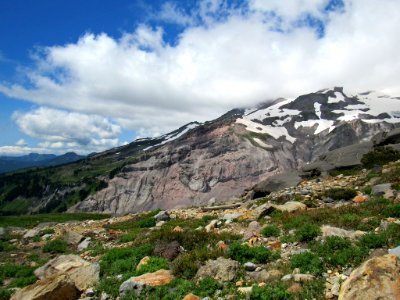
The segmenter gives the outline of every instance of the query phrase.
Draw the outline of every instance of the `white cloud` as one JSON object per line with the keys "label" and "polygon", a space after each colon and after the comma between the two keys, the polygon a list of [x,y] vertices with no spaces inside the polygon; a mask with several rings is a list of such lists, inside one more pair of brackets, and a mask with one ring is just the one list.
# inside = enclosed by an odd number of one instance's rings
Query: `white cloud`
{"label": "white cloud", "polygon": [[[29,87],[19,84],[0,84],[0,91],[9,96],[27,100],[43,105],[110,117],[126,128],[134,129],[142,135],[153,135],[168,132],[185,123],[196,120],[202,121],[216,117],[227,110],[239,106],[248,106],[264,100],[282,96],[290,97],[332,86],[341,85],[353,91],[381,90],[395,96],[400,94],[400,52],[399,18],[400,2],[396,0],[346,0],[343,12],[322,13],[327,0],[249,1],[249,11],[244,14],[232,8],[228,8],[225,1],[209,0],[201,2],[195,11],[186,14],[176,6],[165,4],[162,11],[165,19],[187,25],[174,45],[168,44],[163,38],[165,33],[162,27],[140,25],[133,33],[125,33],[119,40],[104,34],[86,34],[75,43],[45,48],[38,58],[38,66],[27,73],[31,82]],[[266,19],[264,13],[273,10],[285,23],[290,25],[304,14],[310,14],[325,21],[325,35],[320,39],[315,33],[315,29],[306,26],[294,27],[284,33],[271,30],[277,19]],[[40,136],[49,135],[47,142],[56,143],[67,141],[53,139],[58,134],[42,129]],[[71,139],[80,145],[91,140],[87,136]],[[112,145],[115,136],[105,140],[104,145]],[[203,26],[192,20],[203,19]],[[28,132],[33,129],[24,127]]]}
{"label": "white cloud", "polygon": [[44,148],[36,147],[16,146],[1,146],[0,149],[0,156],[3,155],[9,155],[16,156],[23,155],[31,153],[35,153],[48,154],[49,152]]}
{"label": "white cloud", "polygon": [[16,143],[17,146],[26,146],[27,144],[25,140],[23,139],[19,139]]}
{"label": "white cloud", "polygon": [[[32,137],[42,140],[38,147],[48,153],[63,153],[69,151],[74,151],[78,153],[85,153],[104,150],[119,145],[118,137],[121,131],[120,126],[113,123],[106,118],[95,115],[88,115],[80,113],[70,112],[43,107],[32,111],[23,113],[17,112],[13,114],[13,118],[22,132]],[[23,144],[16,144],[22,147]],[[21,148],[13,148],[14,150]]]}

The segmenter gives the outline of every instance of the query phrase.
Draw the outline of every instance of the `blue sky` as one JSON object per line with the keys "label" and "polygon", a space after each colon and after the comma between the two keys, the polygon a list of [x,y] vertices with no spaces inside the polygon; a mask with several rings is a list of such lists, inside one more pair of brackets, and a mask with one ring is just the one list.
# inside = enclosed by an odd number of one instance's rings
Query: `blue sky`
{"label": "blue sky", "polygon": [[400,27],[398,15],[400,4],[394,0],[375,1],[371,0],[260,0],[238,1],[216,0],[181,1],[107,0],[15,0],[0,2],[0,155],[17,155],[31,152],[60,153],[71,151],[86,153],[108,149],[144,136],[155,136],[163,134],[191,121],[205,121],[216,117],[231,108],[249,106],[281,96],[290,97],[332,86],[341,85],[355,91],[375,89],[394,94],[399,92],[400,53],[395,51],[400,43],[397,31]]}

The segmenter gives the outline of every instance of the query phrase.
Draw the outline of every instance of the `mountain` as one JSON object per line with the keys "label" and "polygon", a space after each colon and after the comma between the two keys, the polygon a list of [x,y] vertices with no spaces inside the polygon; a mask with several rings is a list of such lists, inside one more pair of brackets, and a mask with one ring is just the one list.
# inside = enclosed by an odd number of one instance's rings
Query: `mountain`
{"label": "mountain", "polygon": [[58,156],[51,154],[45,154],[31,153],[27,155],[21,156],[0,156],[0,173],[5,173],[22,169],[30,168],[35,167],[43,167],[54,166],[72,162],[82,159],[84,156],[77,155],[76,153],[71,152]]}
{"label": "mountain", "polygon": [[242,195],[249,187],[274,175],[290,170],[298,170],[330,151],[343,147],[369,140],[377,133],[390,130],[400,125],[400,99],[390,97],[373,92],[358,94],[345,93],[343,88],[332,88],[301,96],[295,99],[278,99],[272,102],[261,104],[254,108],[233,110],[213,121],[195,126],[177,138],[166,143],[162,142],[147,148],[145,153],[137,160],[123,167],[117,175],[108,181],[108,186],[75,205],[69,211],[102,211],[119,214],[157,208],[169,208],[203,204],[214,198],[218,202]]}
{"label": "mountain", "polygon": [[400,99],[371,92],[355,94],[336,87],[315,92],[292,99],[278,99],[264,103],[252,108],[234,109],[215,120],[203,123],[192,122],[162,137],[139,139],[127,145],[92,155],[81,161],[64,166],[0,177],[0,213],[6,214],[15,213],[59,211],[96,211],[117,214],[162,208],[166,209],[204,204],[210,202],[222,202],[243,196],[256,184],[282,174],[303,175],[326,172],[331,168],[348,167],[358,164],[361,156],[373,147],[372,138],[381,133],[380,142],[386,137],[381,134],[400,127]]}

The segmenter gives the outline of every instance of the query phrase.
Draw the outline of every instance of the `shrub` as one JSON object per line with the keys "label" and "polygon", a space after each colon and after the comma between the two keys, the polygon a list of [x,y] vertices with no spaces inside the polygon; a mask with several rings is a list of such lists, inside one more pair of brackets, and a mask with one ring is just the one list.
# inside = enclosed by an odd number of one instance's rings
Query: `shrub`
{"label": "shrub", "polygon": [[243,245],[238,242],[234,242],[236,243],[232,243],[229,249],[229,256],[235,260],[243,263],[249,261],[256,263],[265,263],[271,260],[277,256],[273,252],[266,248],[262,246],[254,247],[250,247],[247,245]]}
{"label": "shrub", "polygon": [[379,248],[384,246],[387,244],[387,240],[385,235],[383,234],[368,233],[359,238],[359,245],[362,247],[369,248],[367,249],[375,248]]}
{"label": "shrub", "polygon": [[142,275],[142,274],[154,272],[161,269],[169,269],[168,261],[166,259],[158,257],[150,257],[149,262],[148,260],[147,264],[143,265],[135,272],[135,276]]}
{"label": "shrub", "polygon": [[294,216],[289,214],[285,214],[284,217],[285,218],[282,218],[283,223],[283,227],[288,230],[298,228],[304,224],[310,223],[311,222],[311,218],[307,215],[300,215]]}
{"label": "shrub", "polygon": [[344,188],[333,188],[325,192],[325,196],[328,197],[332,198],[334,200],[350,200],[354,198],[357,194],[357,193],[354,189]]}
{"label": "shrub", "polygon": [[0,288],[0,300],[9,300],[12,294],[11,290],[6,289],[2,288]]}
{"label": "shrub", "polygon": [[324,262],[327,267],[335,267],[340,266],[344,267],[350,265],[355,266],[361,263],[368,254],[368,249],[358,247],[353,245],[350,240],[340,237],[335,236],[331,236],[326,238],[325,242],[313,244],[312,249],[318,256],[322,257]]}
{"label": "shrub", "polygon": [[299,268],[302,273],[308,273],[321,275],[324,270],[323,264],[320,258],[316,254],[309,252],[303,252],[305,253],[296,254],[291,257],[291,264],[292,268]]}
{"label": "shrub", "polygon": [[400,216],[400,204],[391,204],[393,205],[389,205],[384,209],[383,214],[384,216],[389,217],[394,217],[399,218]]}
{"label": "shrub", "polygon": [[214,295],[217,290],[222,289],[223,286],[216,280],[214,278],[210,277],[205,277],[205,278],[199,281],[195,290],[194,293],[198,296],[202,297],[206,297]]}
{"label": "shrub", "polygon": [[185,279],[192,279],[196,274],[200,266],[200,263],[198,262],[194,253],[185,253],[180,255],[172,262],[171,267],[173,274]]}
{"label": "shrub", "polygon": [[319,299],[321,300],[326,299],[324,295],[326,294],[324,293],[325,287],[325,279],[323,278],[318,278],[308,282],[302,284],[302,288],[300,293],[298,299]]}
{"label": "shrub", "polygon": [[373,167],[375,165],[379,165],[381,166],[390,162],[400,159],[400,151],[394,149],[390,147],[378,147],[373,150],[367,153],[362,157],[361,162],[362,163],[364,167],[369,169]]}
{"label": "shrub", "polygon": [[282,284],[278,283],[280,284],[270,285],[266,285],[268,286],[262,287],[254,286],[251,293],[250,298],[250,299],[255,300],[287,300],[294,299],[292,295],[288,292],[286,287]]}
{"label": "shrub", "polygon": [[322,233],[319,226],[314,224],[305,224],[296,230],[295,235],[296,239],[302,242],[314,240],[313,239]]}
{"label": "shrub", "polygon": [[145,256],[150,255],[153,250],[151,244],[143,244],[133,248],[114,248],[110,250],[103,256],[101,260],[100,265],[101,274],[114,275],[122,274],[126,273],[132,275],[135,273],[136,266],[141,259]]}
{"label": "shrub", "polygon": [[55,232],[56,231],[52,228],[44,228],[46,229],[42,229],[40,233],[41,235],[50,234],[54,234]]}
{"label": "shrub", "polygon": [[273,225],[269,225],[271,226],[265,226],[267,227],[263,228],[261,232],[263,236],[268,237],[275,236],[273,237],[278,237],[280,234],[280,229],[277,227]]}
{"label": "shrub", "polygon": [[43,246],[42,251],[48,253],[65,253],[67,250],[67,244],[64,240],[60,239],[57,239],[49,241]]}
{"label": "shrub", "polygon": [[395,247],[399,245],[400,243],[400,224],[389,224],[387,229],[383,233],[386,238],[387,242],[389,247]]}
{"label": "shrub", "polygon": [[7,242],[3,241],[0,240],[0,252],[7,251],[11,251],[15,249],[17,248],[13,245]]}

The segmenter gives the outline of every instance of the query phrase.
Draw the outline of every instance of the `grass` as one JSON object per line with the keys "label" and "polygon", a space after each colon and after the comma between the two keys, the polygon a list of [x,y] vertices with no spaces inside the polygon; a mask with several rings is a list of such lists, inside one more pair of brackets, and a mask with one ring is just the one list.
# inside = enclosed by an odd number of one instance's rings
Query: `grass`
{"label": "grass", "polygon": [[33,273],[35,268],[23,265],[6,262],[6,263],[0,266],[0,282],[2,282],[6,279],[13,279],[8,286],[9,288],[16,287],[23,287],[33,283],[37,280]]}
{"label": "grass", "polygon": [[99,220],[107,218],[111,218],[109,214],[82,213],[53,213],[49,214],[24,215],[20,216],[0,216],[0,227],[18,227],[31,228],[36,226],[41,223],[46,222],[54,222],[61,223],[74,220],[78,221],[91,220]]}
{"label": "grass", "polygon": [[250,299],[255,300],[287,300],[294,299],[294,297],[287,291],[287,287],[281,283],[275,283],[277,284],[266,285],[268,286],[262,287],[254,286],[251,293],[250,298]]}
{"label": "grass", "polygon": [[163,258],[157,257],[150,257],[149,261],[144,265],[143,265],[135,272],[135,276],[138,276],[147,273],[151,273],[161,269],[169,269],[169,264],[167,260]]}
{"label": "grass", "polygon": [[63,240],[59,238],[57,239],[51,240],[49,241],[43,246],[42,251],[45,253],[63,253],[67,252],[68,248],[68,247],[67,243]]}
{"label": "grass", "polygon": [[321,275],[324,271],[325,269],[322,261],[319,256],[314,253],[310,252],[303,252],[305,253],[296,254],[291,257],[291,261],[290,261],[292,269],[296,268],[300,268],[301,273],[308,273],[316,275]]}
{"label": "grass", "polygon": [[265,263],[271,261],[275,259],[280,255],[262,246],[254,247],[250,247],[245,244],[240,244],[238,241],[230,245],[229,252],[229,256],[234,260],[238,261],[242,263],[248,262],[259,263]]}
{"label": "grass", "polygon": [[141,215],[136,215],[133,219],[126,221],[107,225],[106,228],[116,230],[130,230],[140,228],[145,228],[154,227],[156,223],[154,217],[160,210],[155,210],[150,212],[139,214]]}
{"label": "grass", "polygon": [[280,234],[280,230],[277,226],[271,225],[265,227],[261,230],[261,234],[266,237],[278,237]]}

